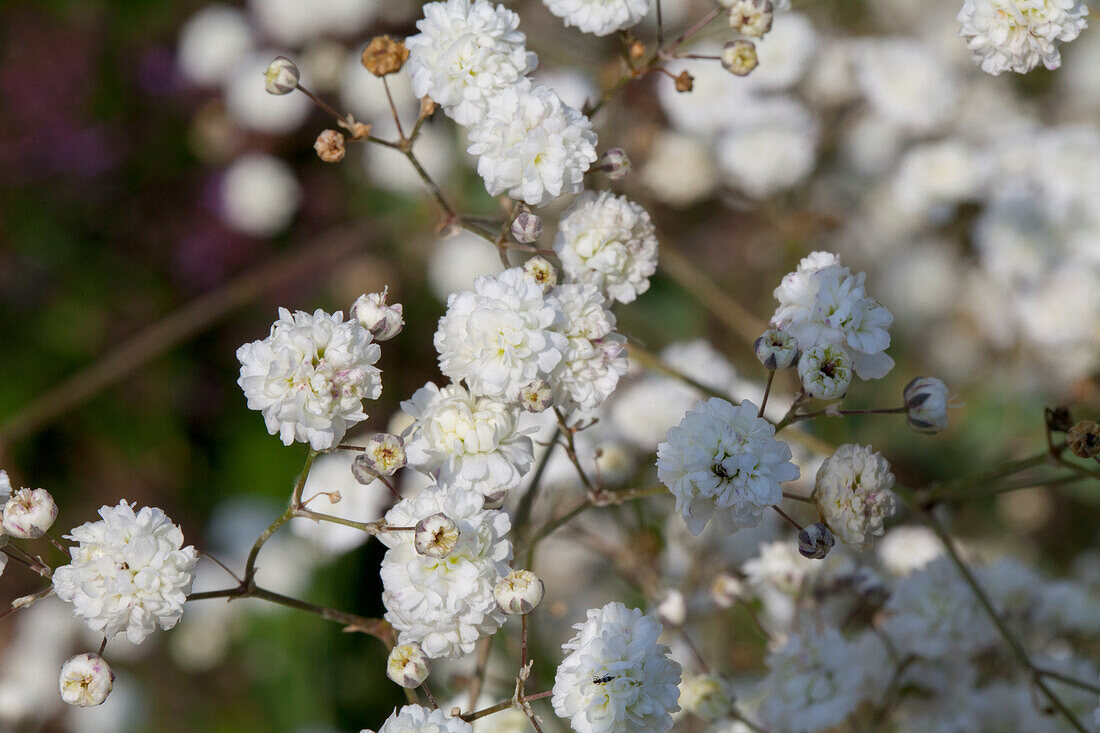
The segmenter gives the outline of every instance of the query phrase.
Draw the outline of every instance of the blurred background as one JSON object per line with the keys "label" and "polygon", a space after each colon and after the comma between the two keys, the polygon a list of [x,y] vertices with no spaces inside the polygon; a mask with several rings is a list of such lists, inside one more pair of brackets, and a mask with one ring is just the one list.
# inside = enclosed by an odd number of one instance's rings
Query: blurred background
{"label": "blurred background", "polygon": [[[278,308],[346,310],[357,295],[386,287],[405,308],[406,330],[382,349],[384,391],[361,432],[386,429],[402,400],[438,374],[431,338],[448,294],[501,267],[493,247],[469,235],[439,236],[437,211],[401,155],[355,144],[340,165],[321,163],[311,144],[333,122],[302,97],[265,94],[261,72],[276,54],[294,58],[308,87],[390,140],[395,130],[380,83],[359,65],[359,52],[375,34],[412,35],[421,4],[412,0],[254,0],[244,3],[91,0],[84,2],[9,2],[0,6],[0,403],[0,463],[15,484],[47,488],[59,501],[58,531],[95,519],[97,507],[123,499],[163,507],[192,543],[239,569],[253,539],[281,510],[307,451],[269,436],[237,386],[236,347],[265,336]],[[660,73],[630,85],[595,118],[602,149],[622,147],[635,167],[622,182],[591,173],[588,187],[614,189],[647,206],[668,252],[648,294],[618,312],[621,331],[711,387],[757,400],[762,374],[746,337],[775,310],[771,290],[810,251],[829,248],[867,276],[867,290],[895,314],[892,374],[850,391],[849,407],[894,407],[910,378],[940,376],[956,396],[949,431],[926,439],[889,417],[818,421],[806,428],[828,442],[872,442],[912,488],[1043,449],[1043,407],[1069,403],[1078,417],[1095,417],[1100,395],[1100,32],[1092,28],[1064,49],[1064,69],[993,78],[974,68],[956,28],[957,3],[938,0],[795,1],[759,47],[760,67],[743,80],[704,60],[669,63],[695,75],[695,91],[680,95]],[[193,604],[178,627],[132,648],[112,641],[107,656],[120,675],[112,697],[95,710],[63,709],[55,687],[61,660],[97,645],[54,599],[0,622],[0,731],[353,731],[378,725],[403,696],[385,677],[383,645],[323,620],[250,601]],[[588,607],[616,599],[643,606],[655,600],[613,549],[625,545],[668,578],[689,572],[691,556],[705,568],[737,567],[775,527],[734,541],[712,537],[684,549],[683,531],[665,523],[673,503],[661,498],[591,513],[565,541],[544,545],[549,605],[536,624],[536,675],[548,688],[561,644]],[[1053,576],[1095,573],[1100,493],[1087,484],[1022,491],[957,507],[954,524],[976,547],[1007,548]],[[379,546],[305,526],[279,535],[262,554],[260,584],[366,616],[380,616]],[[625,382],[581,447],[616,457],[608,480],[624,485],[653,483],[653,448],[696,397],[640,370]],[[532,0],[509,1],[541,62],[536,77],[578,108],[619,78],[619,39],[582,36]],[[416,150],[451,200],[464,212],[500,216],[464,152],[463,131],[437,113]],[[334,458],[313,478],[314,490],[342,490],[351,516],[374,520],[388,507]],[[550,477],[535,515],[546,517],[579,491],[565,469]],[[0,606],[39,589],[41,579],[10,563],[0,582]],[[671,36],[710,10],[710,0],[663,0]],[[762,640],[732,632],[728,664],[759,672]],[[460,693],[473,659],[433,672],[437,697]],[[411,123],[418,109],[404,74],[390,84],[400,113]],[[499,662],[487,688],[494,700],[510,695],[511,667]],[[692,50],[712,54],[730,35],[720,18]],[[233,579],[204,562],[195,588],[229,587]],[[773,404],[782,414],[796,385],[794,375],[780,375]],[[632,32],[652,49],[655,32],[650,18]],[[549,245],[562,201],[545,212]]]}

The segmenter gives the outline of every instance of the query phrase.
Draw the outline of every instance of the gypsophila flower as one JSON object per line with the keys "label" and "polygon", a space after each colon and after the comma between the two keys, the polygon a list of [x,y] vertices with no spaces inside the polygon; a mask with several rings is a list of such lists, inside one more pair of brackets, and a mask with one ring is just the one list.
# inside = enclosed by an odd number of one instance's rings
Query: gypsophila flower
{"label": "gypsophila flower", "polygon": [[439,484],[471,489],[485,496],[516,488],[533,463],[533,446],[529,434],[534,429],[521,429],[518,425],[519,407],[490,398],[472,395],[460,384],[451,384],[441,388],[430,382],[401,404],[402,409],[416,421],[406,440],[406,453],[410,466],[426,474],[435,476]]}
{"label": "gypsophila flower", "polygon": [[800,381],[807,396],[819,399],[834,400],[844,397],[852,379],[852,366],[848,353],[840,346],[831,344],[815,346],[802,354],[797,367]]}
{"label": "gypsophila flower", "polygon": [[407,457],[401,439],[395,435],[384,433],[377,433],[368,440],[363,455],[371,470],[380,475],[391,476],[398,470],[406,465]]}
{"label": "gypsophila flower", "polygon": [[[441,709],[434,710],[417,705],[407,705],[391,714],[377,733],[473,733],[470,724],[457,717],[451,718]],[[360,733],[374,733],[371,731],[365,730]]]}
{"label": "gypsophila flower", "polygon": [[941,380],[929,377],[919,377],[910,381],[904,389],[903,396],[908,413],[907,424],[915,430],[926,433],[935,433],[946,429],[948,423],[947,414],[947,388]]}
{"label": "gypsophila flower", "polygon": [[540,413],[549,408],[553,403],[553,390],[545,379],[539,379],[521,389],[518,400],[521,406],[525,411],[533,413]]}
{"label": "gypsophila flower", "polygon": [[612,148],[605,151],[599,158],[597,163],[598,168],[604,172],[610,180],[616,181],[624,178],[632,171],[632,165],[630,160],[623,149],[619,148]]}
{"label": "gypsophila flower", "polygon": [[459,526],[460,536],[454,549],[443,559],[417,554],[412,532],[385,532],[378,538],[389,548],[381,564],[385,618],[398,631],[398,644],[418,642],[429,658],[455,658],[472,652],[479,637],[494,633],[506,619],[494,600],[493,590],[500,578],[507,573],[512,552],[511,543],[503,538],[510,527],[508,514],[484,508],[484,496],[472,491],[453,487],[428,487],[412,498],[404,499],[385,515],[386,522],[392,526],[414,526],[432,514],[443,513]]}
{"label": "gypsophila flower", "polygon": [[661,624],[637,609],[629,609],[615,601],[601,608],[588,610],[586,621],[575,625],[576,635],[562,647],[569,653],[558,667],[553,688],[552,706],[559,717],[569,720],[571,728],[579,733],[661,733],[673,727],[671,713],[678,710],[680,665],[670,658],[668,647],[657,642],[662,630]]}
{"label": "gypsophila flower", "polygon": [[1088,8],[1082,0],[965,0],[956,18],[961,24],[959,35],[966,39],[973,61],[989,74],[998,75],[1006,70],[1026,74],[1041,63],[1048,69],[1057,69],[1061,64],[1059,44],[1074,40],[1087,25]]}
{"label": "gypsophila flower", "polygon": [[458,524],[443,513],[436,513],[422,519],[415,525],[413,545],[418,554],[439,559],[446,558],[456,547],[461,535]]}
{"label": "gypsophila flower", "polygon": [[268,93],[274,95],[287,95],[296,89],[300,78],[300,72],[294,63],[286,57],[279,56],[272,61],[264,73],[265,87]]}
{"label": "gypsophila flower", "polygon": [[545,590],[543,581],[531,571],[521,569],[512,571],[500,580],[494,589],[494,596],[500,609],[508,614],[525,614],[529,613],[540,604],[544,596]]}
{"label": "gypsophila flower", "polygon": [[587,192],[578,198],[562,216],[554,246],[555,252],[561,260],[564,272],[572,281],[596,284],[610,299],[624,303],[630,302],[649,289],[649,278],[656,270],[658,244],[653,224],[645,208],[624,198],[606,191],[598,193]]}
{"label": "gypsophila flower", "polygon": [[561,195],[580,192],[583,188],[583,176],[597,157],[595,148],[597,137],[588,118],[579,111],[563,103],[555,92],[545,87],[525,84],[507,87],[491,99],[486,113],[468,132],[468,152],[478,157],[477,170],[491,196],[506,194],[533,206],[545,206]]}
{"label": "gypsophila flower", "polygon": [[788,445],[774,438],[774,425],[757,416],[758,408],[747,400],[736,406],[717,397],[695,405],[677,426],[668,431],[668,440],[658,446],[658,477],[676,497],[676,505],[692,534],[698,535],[713,515],[721,531],[727,532],[757,524],[766,508],[779,503],[782,498],[780,483],[797,479],[800,471],[791,461],[792,454]]}
{"label": "gypsophila flower", "polygon": [[746,36],[760,38],[764,36],[771,28],[774,16],[774,9],[772,3],[768,0],[732,0],[732,2],[723,2],[722,4],[727,6],[727,15],[731,29]]}
{"label": "gypsophila flower", "polygon": [[524,263],[523,267],[525,274],[540,286],[545,293],[551,292],[557,284],[558,276],[557,269],[547,260],[541,256],[535,256]]}
{"label": "gypsophila flower", "polygon": [[416,688],[428,678],[430,670],[427,657],[418,643],[396,645],[390,652],[387,662],[387,676],[397,684],[406,688]]}
{"label": "gypsophila flower", "polygon": [[424,18],[416,23],[420,33],[405,40],[409,53],[408,67],[416,97],[429,97],[459,124],[466,126],[479,122],[488,110],[491,103],[503,90],[520,83],[537,65],[537,56],[525,48],[526,36],[518,30],[519,15],[501,5],[494,5],[486,0],[448,0],[423,5]]}
{"label": "gypsophila flower", "polygon": [[767,589],[783,595],[793,597],[799,594],[808,578],[820,568],[820,564],[815,563],[801,555],[789,542],[778,541],[760,544],[758,555],[744,563],[742,570],[749,585],[758,592]]}
{"label": "gypsophila flower", "polygon": [[562,406],[568,411],[574,409],[593,410],[608,398],[627,371],[626,338],[615,331],[616,318],[606,307],[603,293],[593,284],[566,283],[554,289],[552,295],[559,305],[564,318],[559,331],[569,339],[562,359],[550,380],[554,390],[553,404]]}
{"label": "gypsophila flower", "polygon": [[403,306],[399,303],[387,304],[388,286],[380,293],[373,293],[361,295],[353,304],[349,310],[349,320],[354,319],[370,332],[375,341],[383,341],[391,339],[400,333],[404,325],[403,316]]}
{"label": "gypsophila flower", "polygon": [[548,9],[555,15],[563,19],[566,26],[573,26],[584,32],[599,36],[604,36],[634,26],[647,14],[649,7],[649,0],[542,0]]}
{"label": "gypsophila flower", "polygon": [[456,382],[464,380],[471,394],[511,402],[517,399],[520,390],[538,378],[547,378],[562,359],[569,340],[556,330],[563,317],[557,302],[546,298],[540,286],[516,267],[494,276],[487,275],[476,278],[472,291],[455,292],[448,298],[447,311],[440,321],[434,339],[441,371]]}
{"label": "gypsophila flower", "polygon": [[746,76],[758,66],[758,59],[755,46],[751,41],[737,40],[724,44],[721,54],[721,62],[724,69],[737,76]]}
{"label": "gypsophila flower", "polygon": [[799,356],[799,347],[797,342],[789,333],[772,328],[765,331],[754,343],[754,351],[759,361],[769,371],[788,368],[796,362]]}
{"label": "gypsophila flower", "polygon": [[542,237],[544,226],[542,218],[536,214],[526,211],[521,211],[512,222],[511,227],[511,231],[517,242],[525,244],[530,244]]}
{"label": "gypsophila flower", "polygon": [[837,538],[846,544],[862,549],[869,547],[873,536],[880,536],[883,532],[883,520],[894,513],[896,499],[890,490],[896,481],[886,460],[871,448],[854,444],[841,445],[823,462],[817,473],[812,499],[823,521]]}
{"label": "gypsophila flower", "polygon": [[12,493],[2,508],[2,533],[15,538],[29,539],[41,537],[49,530],[57,517],[58,509],[52,496],[44,489],[22,488]]}
{"label": "gypsophila flower", "polygon": [[115,676],[109,665],[98,654],[84,653],[70,657],[62,666],[59,678],[59,690],[63,701],[67,704],[82,707],[90,707],[102,704],[111,692]]}
{"label": "gypsophila flower", "polygon": [[817,522],[806,526],[798,532],[797,536],[800,554],[804,557],[811,559],[824,559],[835,544],[835,538],[827,525]]}
{"label": "gypsophila flower", "polygon": [[163,629],[173,628],[182,615],[184,602],[191,588],[197,556],[194,546],[183,547],[183,533],[159,508],[145,507],[135,514],[133,506],[124,500],[114,507],[104,506],[99,509],[100,521],[86,523],[74,529],[65,537],[79,544],[69,548],[71,563],[57,569],[53,576],[54,592],[63,600],[73,604],[75,613],[93,630],[109,638],[123,631],[131,643],[138,644],[158,626]]}
{"label": "gypsophila flower", "polygon": [[344,322],[342,313],[329,314],[319,309],[312,314],[279,308],[279,316],[266,339],[241,346],[235,355],[242,364],[238,383],[244,391],[250,409],[262,411],[269,434],[277,434],[286,446],[296,441],[308,442],[314,450],[327,450],[340,442],[348,427],[366,419],[362,399],[378,399],[382,388],[379,369],[373,366],[380,356],[380,350],[368,331],[354,321]]}
{"label": "gypsophila flower", "polygon": [[679,705],[685,710],[706,721],[716,720],[727,716],[731,711],[734,698],[732,690],[728,682],[720,676],[708,673],[685,678],[680,687]]}

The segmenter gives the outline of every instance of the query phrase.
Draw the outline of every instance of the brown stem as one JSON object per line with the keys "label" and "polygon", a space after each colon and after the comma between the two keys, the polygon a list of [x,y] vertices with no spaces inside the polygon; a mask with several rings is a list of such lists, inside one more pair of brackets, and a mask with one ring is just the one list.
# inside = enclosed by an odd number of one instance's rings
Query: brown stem
{"label": "brown stem", "polygon": [[390,90],[386,76],[381,77],[389,106],[396,125],[399,136],[403,142],[409,142],[403,130],[399,115]]}
{"label": "brown stem", "polygon": [[775,374],[775,370],[768,370],[768,375],[764,392],[759,409],[758,418],[763,418],[764,414],[774,379]]}
{"label": "brown stem", "polygon": [[23,600],[24,602],[18,606],[11,606],[0,613],[0,620],[17,612],[50,595],[53,591],[52,585],[36,593],[16,600]]}
{"label": "brown stem", "polygon": [[777,505],[772,505],[772,508],[784,519],[798,531],[802,531],[803,527],[785,512]]}

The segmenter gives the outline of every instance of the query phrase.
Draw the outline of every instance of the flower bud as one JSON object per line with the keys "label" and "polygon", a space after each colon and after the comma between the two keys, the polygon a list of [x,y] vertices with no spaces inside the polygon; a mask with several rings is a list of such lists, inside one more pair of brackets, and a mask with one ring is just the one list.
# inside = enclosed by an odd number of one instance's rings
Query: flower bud
{"label": "flower bud", "polygon": [[266,91],[273,95],[284,95],[292,92],[297,88],[300,77],[300,73],[296,65],[288,58],[279,55],[270,63],[264,74]]}
{"label": "flower bud", "polygon": [[328,129],[323,131],[317,138],[314,144],[314,148],[321,160],[330,163],[337,163],[344,159],[346,152],[344,135],[335,130]]}
{"label": "flower bud", "polygon": [[364,485],[368,485],[375,481],[379,476],[378,472],[374,470],[371,460],[364,453],[356,456],[352,463],[351,470],[353,475],[357,482]]}
{"label": "flower bud", "polygon": [[551,386],[545,380],[540,378],[520,389],[519,400],[524,410],[534,413],[540,413],[549,408],[553,403]]}
{"label": "flower bud", "polygon": [[536,214],[526,211],[521,211],[512,222],[511,227],[511,231],[515,239],[522,244],[530,244],[538,240],[542,236],[544,228],[542,218]]}
{"label": "flower bud", "polygon": [[62,666],[59,679],[59,687],[61,698],[66,704],[83,707],[97,706],[104,702],[112,689],[114,678],[114,673],[106,662],[98,654],[84,653],[69,658]]}
{"label": "flower bud", "polygon": [[2,531],[12,537],[24,539],[39,538],[49,530],[57,516],[58,510],[53,497],[44,489],[21,488],[12,495],[3,508],[2,521]]}
{"label": "flower bud", "polygon": [[369,439],[362,456],[372,471],[377,474],[391,476],[406,465],[406,456],[401,438],[395,435],[384,433],[377,433]]}
{"label": "flower bud", "polygon": [[381,35],[373,38],[362,53],[361,60],[362,65],[375,76],[380,77],[398,72],[403,67],[409,56],[409,52],[403,41],[395,39],[387,35]]}
{"label": "flower bud", "polygon": [[545,590],[543,581],[532,572],[527,570],[514,570],[498,582],[494,588],[493,594],[497,604],[502,611],[507,614],[528,614],[541,603]]}
{"label": "flower bud", "polygon": [[815,346],[804,353],[800,358],[798,364],[798,373],[803,389],[809,397],[823,399],[840,399],[845,395],[852,378],[852,367],[851,360],[846,351],[838,345],[827,344]]}
{"label": "flower bud", "polygon": [[548,260],[541,256],[535,256],[525,262],[523,268],[525,276],[532,280],[542,288],[544,293],[548,293],[554,288],[557,283],[557,270]]}
{"label": "flower bud", "polygon": [[1092,458],[1100,454],[1100,424],[1090,420],[1083,420],[1076,423],[1067,433],[1067,445],[1072,453],[1081,458]]}
{"label": "flower bud", "polygon": [[742,581],[737,577],[729,573],[719,573],[711,584],[710,592],[715,604],[722,608],[730,608],[743,597],[744,589]]}
{"label": "flower bud", "polygon": [[710,721],[726,717],[731,712],[734,699],[729,683],[719,676],[711,674],[701,674],[684,679],[681,685],[679,703],[683,709],[703,720]]}
{"label": "flower bud", "polygon": [[676,626],[681,626],[686,619],[687,610],[685,600],[681,592],[674,589],[669,589],[663,596],[657,606],[656,612],[661,621],[667,625]]}
{"label": "flower bud", "polygon": [[387,663],[387,676],[398,685],[407,688],[416,688],[426,680],[430,672],[428,658],[419,644],[415,643],[396,645],[390,652]]}
{"label": "flower bud", "polygon": [[819,522],[807,526],[798,533],[799,551],[803,556],[812,559],[824,559],[835,543],[835,539],[832,533],[825,524]]}
{"label": "flower bud", "polygon": [[675,78],[675,90],[682,93],[692,91],[693,87],[694,78],[688,71],[684,71]]}
{"label": "flower bud", "polygon": [[620,148],[611,148],[604,152],[597,162],[597,166],[600,170],[604,171],[610,180],[620,180],[630,173],[632,166],[631,162],[625,152]]}
{"label": "flower bud", "polygon": [[929,377],[918,377],[909,382],[903,393],[905,404],[908,410],[908,425],[918,432],[935,433],[947,428],[947,388],[941,380]]}
{"label": "flower bud", "polygon": [[443,513],[437,513],[420,520],[416,526],[414,536],[414,546],[417,554],[439,558],[443,558],[449,555],[456,547],[460,536],[460,531],[458,525]]}
{"label": "flower bud", "polygon": [[788,333],[778,329],[772,328],[765,331],[754,343],[754,351],[760,362],[770,371],[788,368],[797,362],[799,354],[797,341]]}
{"label": "flower bud", "polygon": [[735,31],[749,37],[762,38],[771,28],[774,15],[774,6],[769,0],[734,0],[728,6],[728,16],[730,27]]}
{"label": "flower bud", "polygon": [[1051,431],[1062,432],[1067,432],[1074,424],[1070,410],[1067,406],[1057,406],[1056,408],[1045,408],[1045,418],[1047,426]]}
{"label": "flower bud", "polygon": [[388,293],[388,286],[380,293],[374,293],[361,295],[350,308],[350,316],[358,320],[361,325],[370,332],[376,341],[383,341],[391,339],[400,333],[403,327],[403,308],[401,304],[388,305],[386,301]]}
{"label": "flower bud", "polygon": [[731,73],[740,76],[746,76],[758,66],[758,59],[755,46],[751,41],[743,40],[737,40],[725,44],[722,50],[721,57],[722,66]]}
{"label": "flower bud", "polygon": [[503,505],[508,492],[505,490],[499,490],[484,496],[484,500],[483,507],[488,510],[493,510],[500,509]]}

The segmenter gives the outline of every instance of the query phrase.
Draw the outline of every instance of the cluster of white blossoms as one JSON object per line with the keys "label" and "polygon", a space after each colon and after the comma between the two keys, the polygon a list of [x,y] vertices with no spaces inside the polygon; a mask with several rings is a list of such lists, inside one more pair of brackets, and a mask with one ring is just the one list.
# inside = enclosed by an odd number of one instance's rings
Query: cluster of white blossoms
{"label": "cluster of white blossoms", "polygon": [[59,598],[73,604],[75,613],[94,631],[109,639],[122,632],[131,643],[138,644],[158,627],[169,630],[180,620],[185,600],[191,589],[197,557],[194,546],[183,547],[183,533],[159,508],[143,507],[136,514],[131,504],[121,501],[116,507],[104,506],[98,511],[102,519],[73,528],[66,538],[79,544],[70,548],[71,563],[55,570],[52,579],[54,591]]}
{"label": "cluster of white blossoms", "polygon": [[782,499],[781,483],[797,479],[800,474],[798,467],[791,462],[792,454],[788,445],[775,439],[775,426],[758,416],[758,408],[747,400],[736,406],[719,397],[699,403],[685,415],[679,425],[668,430],[668,442],[661,443],[657,452],[658,478],[676,496],[676,506],[692,534],[698,535],[713,516],[722,531],[727,532],[756,525],[767,507],[777,505]]}
{"label": "cluster of white blossoms", "polygon": [[615,389],[619,381],[627,372],[626,338],[614,330],[616,325],[616,318],[605,306],[605,293],[593,284],[565,283],[552,290],[552,297],[559,305],[563,315],[561,331],[568,340],[559,367],[551,376],[555,403],[570,412],[574,409],[593,410],[605,401]]}
{"label": "cluster of white blossoms", "polygon": [[[473,730],[470,724],[457,717],[449,717],[442,709],[432,709],[417,705],[406,705],[399,710],[395,710],[379,729],[378,733],[469,733]],[[374,733],[369,730],[364,730],[360,733]]]}
{"label": "cluster of white blossoms", "polygon": [[647,13],[650,5],[649,0],[542,0],[548,9],[555,15],[563,19],[566,26],[577,27],[580,31],[598,36],[603,36],[635,26]]}
{"label": "cluster of white blossoms", "polygon": [[965,0],[957,18],[961,25],[959,35],[966,39],[973,61],[989,74],[998,75],[1006,70],[1026,74],[1041,63],[1048,69],[1058,69],[1062,63],[1058,45],[1075,39],[1087,25],[1088,6],[1081,0]]}
{"label": "cluster of white blossoms", "polygon": [[386,514],[385,520],[392,527],[413,527],[431,516],[442,514],[458,528],[457,544],[443,557],[418,553],[413,531],[385,532],[378,537],[389,548],[382,562],[380,573],[384,588],[382,600],[387,610],[384,618],[397,630],[399,644],[418,643],[429,658],[455,658],[472,652],[478,637],[493,633],[504,623],[505,617],[494,599],[493,591],[500,578],[508,574],[512,551],[511,543],[503,537],[510,529],[509,516],[504,512],[485,508],[485,497],[472,490],[456,487],[428,487],[412,498],[404,499]]}
{"label": "cluster of white blossoms", "polygon": [[374,366],[380,356],[380,347],[372,341],[372,335],[355,320],[344,321],[342,312],[330,314],[318,309],[313,314],[281,308],[267,339],[242,345],[236,355],[242,366],[238,383],[244,392],[250,409],[262,411],[269,434],[277,434],[286,446],[296,441],[308,442],[314,450],[327,450],[341,441],[348,427],[366,419],[362,399],[378,399],[382,388],[379,369]]}
{"label": "cluster of white blossoms", "polygon": [[477,168],[491,196],[506,194],[533,206],[544,206],[563,194],[581,192],[584,174],[596,159],[596,135],[588,118],[562,101],[552,89],[534,84],[526,75],[538,65],[536,56],[525,49],[525,37],[518,29],[519,18],[514,12],[485,0],[447,0],[424,5],[425,18],[416,24],[420,33],[407,39],[413,88],[417,96],[430,96],[457,122],[468,127],[468,153],[479,157]]}
{"label": "cluster of white blossoms", "polygon": [[578,733],[661,733],[670,729],[674,723],[670,714],[677,711],[681,673],[680,665],[669,657],[669,648],[657,642],[662,630],[660,622],[636,609],[629,609],[621,603],[613,602],[601,608],[588,610],[586,620],[574,626],[577,634],[562,647],[568,654],[558,667],[553,688],[552,704],[557,715],[570,721],[570,728]]}
{"label": "cluster of white blossoms", "polygon": [[883,534],[883,520],[893,513],[895,504],[894,494],[889,490],[894,486],[895,479],[886,460],[871,448],[854,444],[846,444],[837,448],[833,455],[826,459],[818,471],[812,497],[822,519],[836,538],[849,545],[862,549],[870,546],[872,537]]}

